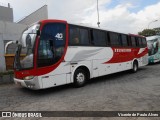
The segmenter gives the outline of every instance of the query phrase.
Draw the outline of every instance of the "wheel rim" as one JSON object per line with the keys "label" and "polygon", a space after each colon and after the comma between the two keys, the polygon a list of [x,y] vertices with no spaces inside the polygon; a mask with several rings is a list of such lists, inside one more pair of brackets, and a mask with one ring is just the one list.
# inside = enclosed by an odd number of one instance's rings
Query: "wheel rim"
{"label": "wheel rim", "polygon": [[85,79],[85,75],[82,73],[78,73],[76,78],[77,80],[77,82],[82,83],[83,83]]}

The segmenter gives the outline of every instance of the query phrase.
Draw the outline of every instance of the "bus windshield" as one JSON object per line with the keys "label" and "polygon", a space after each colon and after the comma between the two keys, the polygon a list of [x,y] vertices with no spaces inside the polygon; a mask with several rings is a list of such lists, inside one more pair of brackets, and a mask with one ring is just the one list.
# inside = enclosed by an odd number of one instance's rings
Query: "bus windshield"
{"label": "bus windshield", "polygon": [[148,50],[149,50],[148,53],[149,51],[149,56],[156,54],[158,51],[158,46],[159,42],[158,44],[158,39],[154,39],[147,42]]}
{"label": "bus windshield", "polygon": [[47,24],[43,27],[43,28],[41,32],[38,49],[38,53],[37,66],[40,67],[44,67],[52,65],[56,63],[60,60],[63,55],[65,46],[65,39],[66,25],[61,23],[49,23]]}
{"label": "bus windshield", "polygon": [[34,46],[37,33],[37,29],[38,30],[40,25],[38,24],[36,24],[28,28],[23,32],[20,42],[20,44],[19,44],[17,49],[16,52],[14,67],[16,69],[28,69],[33,67],[33,62]]}

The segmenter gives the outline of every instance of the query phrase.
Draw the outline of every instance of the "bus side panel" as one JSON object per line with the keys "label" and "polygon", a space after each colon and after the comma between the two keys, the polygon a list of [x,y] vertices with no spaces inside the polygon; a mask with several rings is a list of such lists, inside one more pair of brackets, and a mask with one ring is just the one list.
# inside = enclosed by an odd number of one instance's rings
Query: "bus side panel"
{"label": "bus side panel", "polygon": [[[70,61],[72,63],[70,64],[75,64],[73,65],[71,65],[72,76],[74,74],[74,70],[75,70],[80,66],[85,66],[89,69],[91,74],[90,75],[91,78],[101,76],[99,75],[104,75],[106,74],[105,69],[107,65],[103,63],[105,63],[105,62],[110,60],[113,56],[113,50],[109,47],[90,47],[82,46],[84,47],[76,46],[69,46],[65,58],[66,61]],[[74,76],[70,77],[73,78],[73,77]]]}
{"label": "bus side panel", "polygon": [[46,77],[42,77],[41,81],[42,79],[43,88],[47,88],[55,86],[57,86],[61,85],[66,84],[66,76],[67,78],[66,74],[59,74],[61,75],[57,75]]}
{"label": "bus side panel", "polygon": [[[138,54],[140,54],[145,52],[145,54],[143,55],[142,56],[137,58],[138,61],[138,64],[140,68],[141,66],[146,66],[148,64],[148,52],[146,51],[146,48],[140,48]],[[146,52],[145,51],[146,51]]]}
{"label": "bus side panel", "polygon": [[71,79],[70,81],[70,77],[71,71],[69,62],[62,62],[55,70],[49,73],[39,77],[41,77],[41,80],[43,88],[47,88],[55,86],[57,86],[65,84],[70,83]]}

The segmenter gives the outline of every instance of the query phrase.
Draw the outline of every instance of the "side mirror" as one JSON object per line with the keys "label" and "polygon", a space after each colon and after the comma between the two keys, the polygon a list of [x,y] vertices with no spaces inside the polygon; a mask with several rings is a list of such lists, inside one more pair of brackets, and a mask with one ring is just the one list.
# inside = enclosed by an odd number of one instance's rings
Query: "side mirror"
{"label": "side mirror", "polygon": [[17,46],[19,42],[18,41],[18,40],[14,41],[10,41],[6,43],[5,48],[5,54],[7,54],[7,50],[9,45],[12,44],[17,44]]}

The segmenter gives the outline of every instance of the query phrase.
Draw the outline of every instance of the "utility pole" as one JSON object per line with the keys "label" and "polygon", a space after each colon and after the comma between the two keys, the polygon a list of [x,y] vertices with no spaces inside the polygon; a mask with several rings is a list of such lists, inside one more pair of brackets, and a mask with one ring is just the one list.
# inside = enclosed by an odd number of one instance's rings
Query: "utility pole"
{"label": "utility pole", "polygon": [[100,27],[99,14],[98,1],[98,0],[97,1],[97,10],[98,20],[97,24],[99,28]]}

